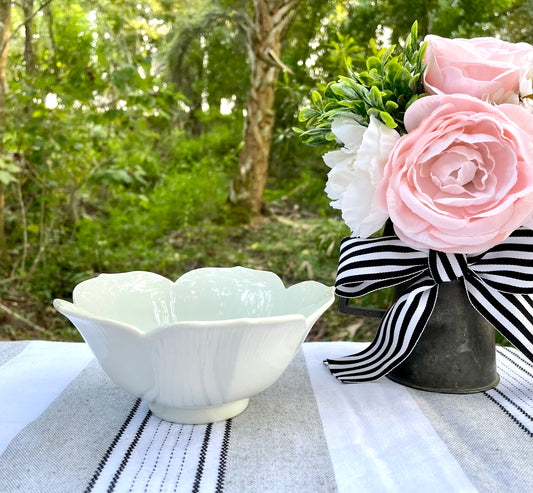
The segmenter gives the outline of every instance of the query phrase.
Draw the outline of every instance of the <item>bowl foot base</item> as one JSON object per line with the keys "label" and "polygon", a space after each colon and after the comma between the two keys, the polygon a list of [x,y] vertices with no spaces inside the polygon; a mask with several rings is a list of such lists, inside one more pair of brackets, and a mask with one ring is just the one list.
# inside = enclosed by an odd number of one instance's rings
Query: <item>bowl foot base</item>
{"label": "bowl foot base", "polygon": [[154,415],[164,420],[182,424],[203,424],[226,420],[239,414],[245,410],[248,405],[250,399],[245,399],[239,400],[214,406],[177,408],[152,402],[149,406]]}

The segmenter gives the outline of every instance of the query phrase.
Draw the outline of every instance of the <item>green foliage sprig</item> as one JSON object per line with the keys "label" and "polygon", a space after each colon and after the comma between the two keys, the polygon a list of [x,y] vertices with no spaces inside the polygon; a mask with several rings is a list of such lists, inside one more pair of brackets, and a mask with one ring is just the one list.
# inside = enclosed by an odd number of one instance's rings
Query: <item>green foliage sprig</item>
{"label": "green foliage sprig", "polygon": [[369,57],[366,61],[367,70],[357,73],[348,68],[349,76],[340,76],[338,80],[327,84],[322,94],[317,90],[312,93],[312,106],[300,109],[299,121],[305,124],[305,129],[293,128],[306,144],[318,146],[328,145],[336,138],[331,131],[331,124],[334,118],[345,116],[352,118],[364,125],[368,125],[372,115],[391,128],[396,128],[401,134],[406,133],[403,120],[406,109],[416,100],[424,95],[422,77],[425,67],[423,61],[426,48],[426,43],[420,44],[417,37],[417,23],[415,22],[400,54],[395,56],[395,46],[381,49],[376,56]]}

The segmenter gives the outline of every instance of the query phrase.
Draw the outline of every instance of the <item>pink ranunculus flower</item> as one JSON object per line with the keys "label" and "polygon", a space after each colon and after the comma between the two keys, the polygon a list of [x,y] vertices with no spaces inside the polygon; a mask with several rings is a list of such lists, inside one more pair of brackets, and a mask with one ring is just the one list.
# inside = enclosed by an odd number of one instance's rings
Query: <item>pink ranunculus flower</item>
{"label": "pink ranunculus flower", "polygon": [[424,60],[427,65],[424,75],[424,87],[428,94],[467,94],[480,99],[496,103],[504,103],[519,104],[519,95],[525,96],[524,92],[530,87],[531,71],[533,60],[533,47],[527,43],[511,43],[489,37],[466,39],[459,38],[453,39],[444,38],[434,35],[427,35],[427,49]]}
{"label": "pink ranunculus flower", "polygon": [[503,241],[514,230],[527,223],[533,213],[533,116],[520,106],[507,104],[496,106],[466,95],[434,96],[421,98],[410,106],[405,115],[405,125],[408,132],[396,144],[384,169],[384,177],[377,191],[377,205],[389,214],[399,238],[416,248],[437,250],[448,253],[474,254],[482,252]]}
{"label": "pink ranunculus flower", "polygon": [[342,210],[342,217],[354,236],[367,237],[379,230],[388,218],[388,214],[377,208],[375,196],[377,187],[383,177],[383,170],[389,155],[400,136],[396,130],[390,128],[372,116],[367,128],[350,118],[335,118],[332,123],[332,131],[339,142],[344,146],[340,149],[328,152],[323,157],[324,161],[331,169],[326,186],[326,193],[332,201],[330,206]]}

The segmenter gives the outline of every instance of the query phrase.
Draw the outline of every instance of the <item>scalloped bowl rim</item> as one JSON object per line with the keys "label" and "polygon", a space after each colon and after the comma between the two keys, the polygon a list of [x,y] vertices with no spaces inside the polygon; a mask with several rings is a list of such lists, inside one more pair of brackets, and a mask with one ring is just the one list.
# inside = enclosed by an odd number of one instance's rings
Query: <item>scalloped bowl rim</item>
{"label": "scalloped bowl rim", "polygon": [[[218,328],[238,322],[256,325],[264,321],[265,324],[296,320],[300,318],[305,320],[306,325],[318,317],[333,303],[335,297],[334,288],[314,280],[301,281],[290,286],[286,286],[278,275],[271,271],[248,268],[240,266],[232,267],[204,267],[188,271],[173,281],[166,277],[150,271],[137,270],[113,273],[101,273],[96,276],[80,282],[73,289],[73,302],[61,299],[53,299],[53,307],[64,315],[68,314],[74,316],[114,325],[118,328],[131,331],[143,338],[155,336],[161,332],[175,328],[197,326]],[[169,282],[169,288],[178,286],[181,280],[194,276],[198,276],[207,271],[229,272],[244,271],[254,275],[263,276],[268,276],[276,280],[278,286],[287,291],[294,287],[305,284],[315,286],[324,291],[324,297],[325,301],[306,316],[302,313],[294,312],[280,315],[252,316],[237,317],[207,320],[200,319],[179,321],[158,325],[148,330],[143,330],[133,324],[114,318],[100,316],[76,304],[76,293],[82,286],[90,284],[100,279],[129,275],[137,275],[154,278],[156,277]],[[328,291],[329,296],[325,297]]]}
{"label": "scalloped bowl rim", "polygon": [[64,315],[68,314],[77,317],[89,319],[95,322],[100,322],[133,332],[141,338],[148,338],[156,336],[163,331],[175,328],[188,327],[194,326],[201,327],[211,327],[215,329],[227,326],[233,326],[237,322],[247,324],[263,324],[282,323],[289,321],[301,319],[307,324],[309,319],[318,312],[322,310],[324,306],[330,305],[333,300],[323,304],[312,314],[308,317],[297,313],[293,314],[262,317],[243,317],[230,319],[185,321],[162,325],[156,327],[148,331],[143,331],[134,325],[114,319],[97,316],[82,308],[68,301],[60,299],[54,299],[53,304],[54,308]]}

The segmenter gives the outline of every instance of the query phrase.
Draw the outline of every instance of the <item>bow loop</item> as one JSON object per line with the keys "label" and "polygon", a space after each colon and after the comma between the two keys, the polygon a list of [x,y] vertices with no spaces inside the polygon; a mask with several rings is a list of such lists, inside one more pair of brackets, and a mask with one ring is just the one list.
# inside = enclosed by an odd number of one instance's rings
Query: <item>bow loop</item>
{"label": "bow loop", "polygon": [[354,238],[344,238],[341,244],[340,256],[335,287],[337,295],[348,298],[361,296],[386,287],[390,287],[408,281],[414,282],[422,274],[427,270],[427,253],[411,248],[395,237],[388,236],[379,238],[364,239]]}
{"label": "bow loop", "polygon": [[533,230],[521,229],[516,231],[502,243],[479,255],[470,257],[468,259],[471,270],[488,285],[492,288],[502,292],[518,294],[533,294]]}

